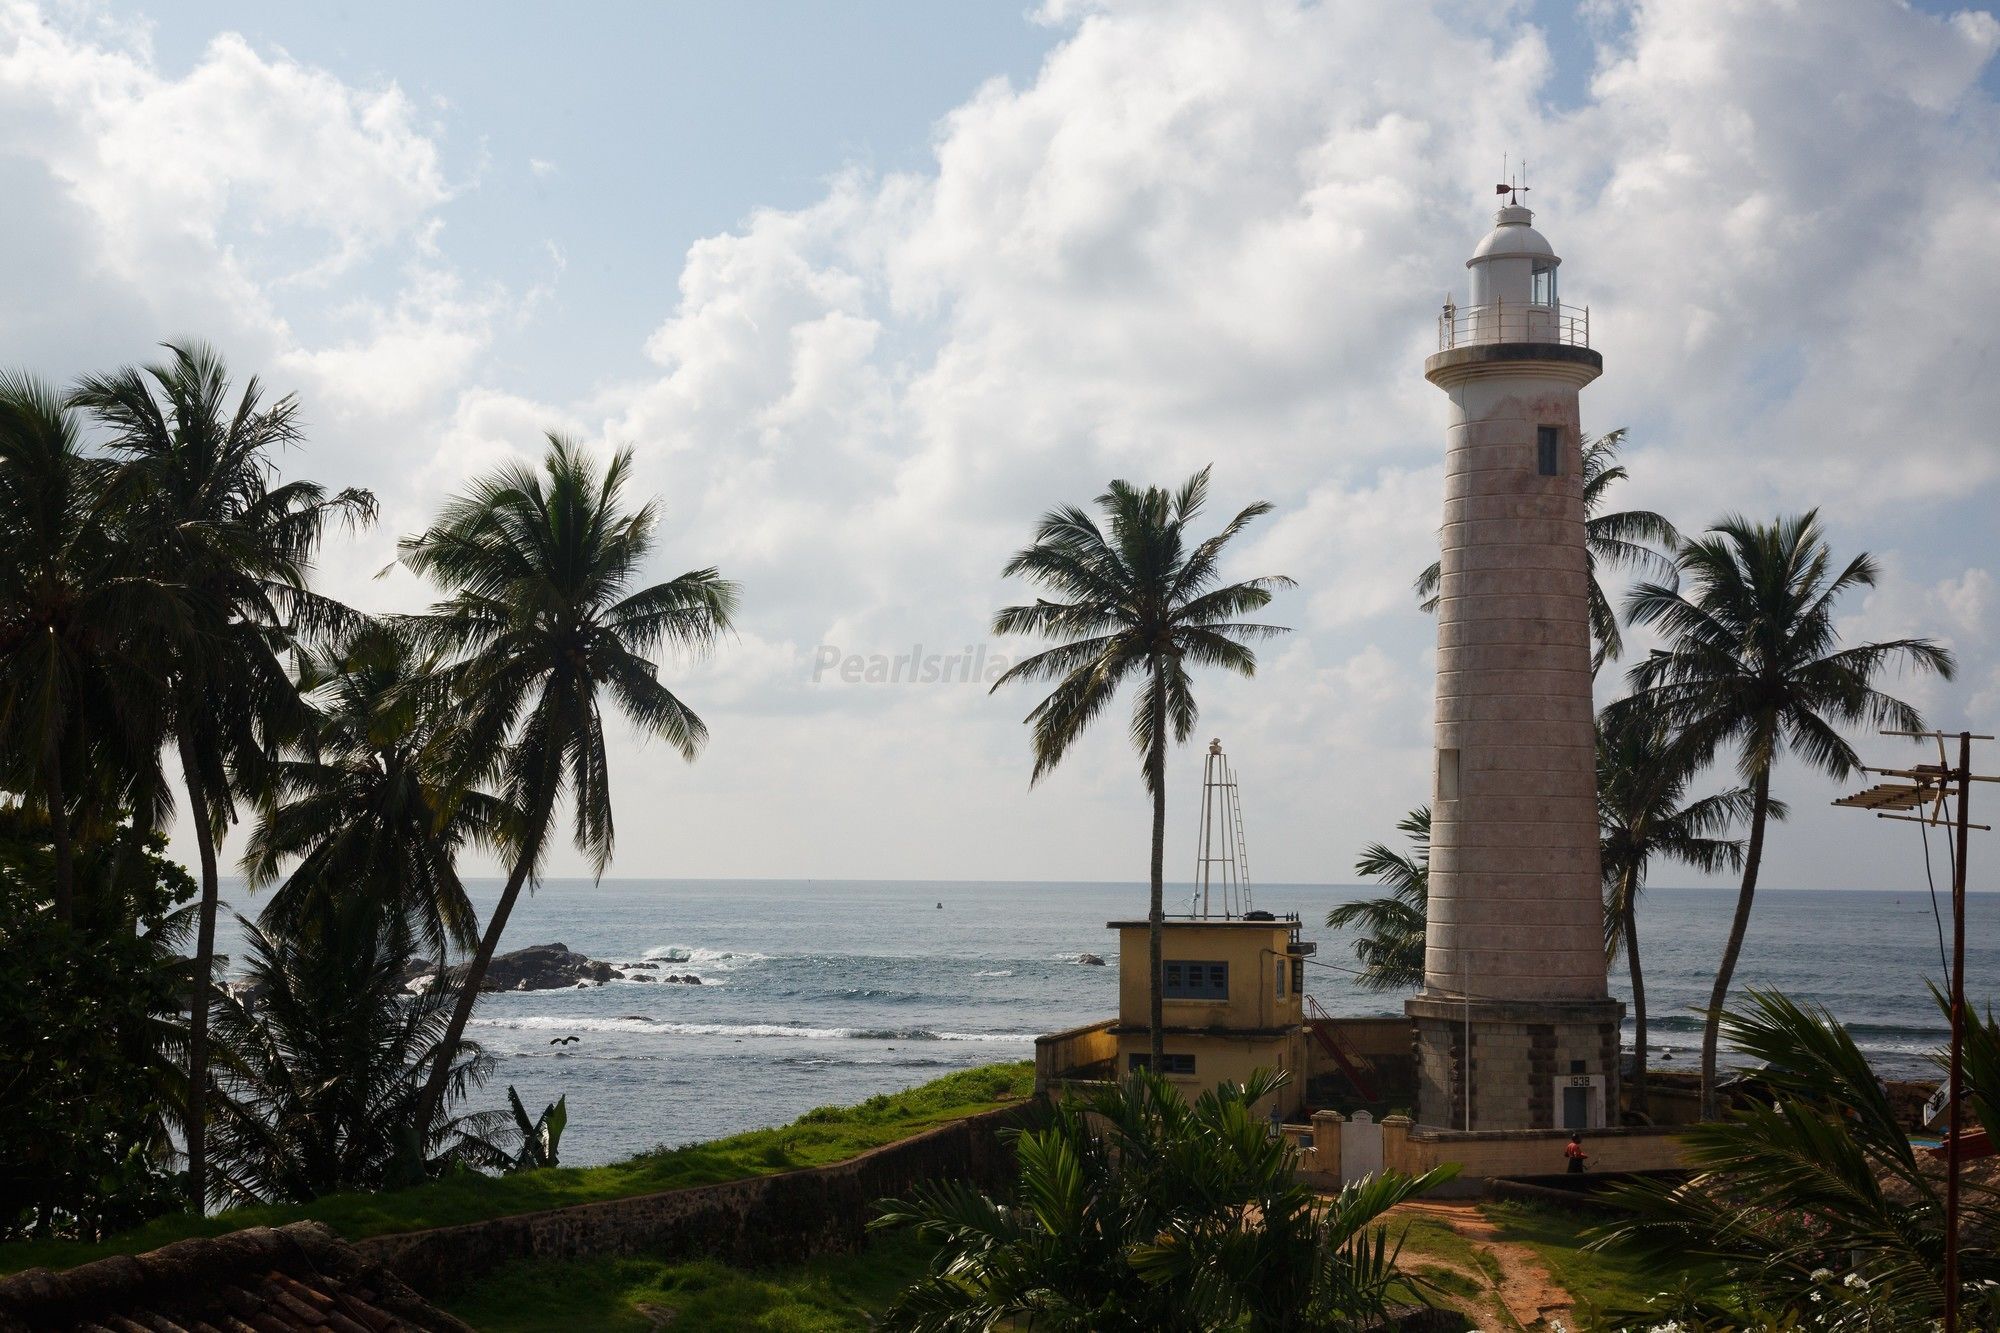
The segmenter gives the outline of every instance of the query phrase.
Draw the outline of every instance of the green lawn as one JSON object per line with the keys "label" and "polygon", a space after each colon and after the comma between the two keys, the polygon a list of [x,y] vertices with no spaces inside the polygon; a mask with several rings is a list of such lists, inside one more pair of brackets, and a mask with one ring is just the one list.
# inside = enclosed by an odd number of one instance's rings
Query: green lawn
{"label": "green lawn", "polygon": [[1499,1229],[1501,1239],[1524,1244],[1533,1249],[1555,1279],[1577,1300],[1578,1329],[1605,1327],[1602,1312],[1643,1308],[1660,1287],[1660,1279],[1647,1277],[1632,1260],[1583,1248],[1586,1231],[1603,1224],[1604,1216],[1511,1200],[1486,1204],[1481,1210]]}
{"label": "green lawn", "polygon": [[876,1238],[864,1252],[773,1269],[737,1269],[709,1260],[675,1263],[643,1258],[605,1258],[585,1261],[520,1263],[487,1274],[467,1289],[445,1295],[438,1303],[484,1333],[573,1333],[580,1329],[643,1333],[671,1312],[671,1328],[732,1333],[737,1330],[777,1333],[858,1333],[925,1269],[926,1247],[906,1233]]}
{"label": "green lawn", "polygon": [[659,1150],[601,1167],[552,1169],[499,1177],[468,1173],[398,1192],[331,1196],[306,1205],[242,1207],[203,1219],[175,1214],[98,1244],[41,1242],[0,1245],[0,1274],[36,1266],[62,1268],[119,1253],[138,1253],[189,1236],[215,1234],[252,1226],[316,1219],[348,1239],[433,1227],[829,1164],[959,1118],[1019,1101],[1032,1094],[1033,1065],[1026,1062],[967,1070],[897,1093],[875,1096],[855,1107],[827,1107],[811,1111],[790,1126],[750,1132],[711,1142]]}

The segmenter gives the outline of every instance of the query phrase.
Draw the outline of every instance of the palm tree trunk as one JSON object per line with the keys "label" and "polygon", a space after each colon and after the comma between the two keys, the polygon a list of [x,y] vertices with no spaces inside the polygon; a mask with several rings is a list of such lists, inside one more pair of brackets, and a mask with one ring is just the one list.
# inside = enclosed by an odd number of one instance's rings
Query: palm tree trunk
{"label": "palm tree trunk", "polygon": [[179,751],[196,834],[202,890],[192,986],[188,1048],[188,1086],[185,1122],[190,1210],[199,1215],[205,1213],[207,1202],[205,1136],[207,1110],[208,1032],[219,886],[216,849],[210,822],[211,812],[191,736],[181,735]]}
{"label": "palm tree trunk", "polygon": [[1703,1039],[1701,1081],[1701,1110],[1704,1120],[1719,1118],[1715,1087],[1719,1026],[1733,972],[1746,934],[1758,876],[1770,800],[1770,773],[1768,764],[1758,772],[1753,785],[1753,808],[1745,856],[1743,877],[1734,919],[1706,1014]]}
{"label": "palm tree trunk", "polygon": [[1633,1110],[1644,1115],[1648,1110],[1646,1081],[1647,1069],[1647,1011],[1636,924],[1636,868],[1627,866],[1621,886],[1620,910],[1626,946],[1628,970],[1633,996],[1634,1030],[1634,1063],[1630,1102]]}
{"label": "palm tree trunk", "polygon": [[1163,665],[1156,656],[1154,662],[1151,748],[1148,759],[1153,801],[1150,870],[1150,902],[1148,923],[1150,1063],[1156,1073],[1163,1072],[1164,1054],[1163,993],[1163,880],[1166,803],[1164,786],[1166,729],[1165,683]]}
{"label": "palm tree trunk", "polygon": [[413,1129],[421,1146],[441,1110],[447,1081],[486,974],[530,869],[535,861],[546,820],[546,814],[538,823],[531,841],[523,846],[473,957],[468,961],[449,1025],[440,1042],[418,1106],[419,1113]]}
{"label": "palm tree trunk", "polygon": [[53,909],[56,920],[65,924],[72,922],[74,910],[74,874],[72,836],[63,777],[62,759],[59,748],[49,758],[45,782],[53,851]]}

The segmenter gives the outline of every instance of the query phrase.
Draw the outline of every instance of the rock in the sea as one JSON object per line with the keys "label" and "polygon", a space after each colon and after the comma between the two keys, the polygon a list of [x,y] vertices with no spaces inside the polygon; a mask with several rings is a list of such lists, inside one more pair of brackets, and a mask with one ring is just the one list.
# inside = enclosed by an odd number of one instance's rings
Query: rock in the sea
{"label": "rock in the sea", "polygon": [[642,973],[630,976],[628,979],[640,983],[652,983],[656,981],[655,977]]}
{"label": "rock in the sea", "polygon": [[628,963],[619,965],[626,970],[657,970],[661,967],[657,961],[641,961],[640,962]]}
{"label": "rock in the sea", "polygon": [[603,984],[610,979],[621,979],[625,974],[607,963],[570,951],[562,942],[532,946],[493,957],[482,986],[484,991],[531,991]]}
{"label": "rock in the sea", "polygon": [[1076,962],[1083,965],[1102,966],[1106,965],[1104,958],[1092,953],[1083,953],[1077,957]]}

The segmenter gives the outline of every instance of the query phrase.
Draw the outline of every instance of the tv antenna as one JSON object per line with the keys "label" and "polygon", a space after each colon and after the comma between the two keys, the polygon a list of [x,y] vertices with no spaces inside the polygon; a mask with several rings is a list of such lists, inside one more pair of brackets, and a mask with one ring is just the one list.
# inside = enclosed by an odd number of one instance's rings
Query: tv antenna
{"label": "tv antenna", "polygon": [[1503,176],[1505,180],[1495,186],[1496,194],[1508,195],[1510,206],[1520,204],[1520,195],[1527,193],[1530,187],[1526,184],[1527,178],[1527,163],[1525,159],[1521,165],[1520,178],[1517,182],[1508,169],[1508,157],[1503,153]]}
{"label": "tv antenna", "polygon": [[[1962,1119],[1965,998],[1965,911],[1969,830],[1991,831],[1988,825],[1971,823],[1968,816],[1969,793],[1974,782],[2000,782],[2000,776],[1972,773],[1972,742],[1994,740],[1993,736],[1959,731],[1955,764],[1945,745],[1951,733],[1884,729],[1881,734],[1937,743],[1938,763],[1889,768],[1862,765],[1862,771],[1896,780],[1835,800],[1832,804],[1872,811],[1879,818],[1919,823],[1925,830],[1926,874],[1930,871],[1928,828],[1940,827],[1951,831],[1950,853],[1953,934],[1949,976],[1950,1041],[1944,1094],[1948,1116],[1945,1216],[1945,1306],[1942,1326],[1946,1333],[1958,1333],[1960,1296],[1959,1257],[1960,1170],[1968,1134]],[[1955,796],[1955,812],[1946,804]]]}

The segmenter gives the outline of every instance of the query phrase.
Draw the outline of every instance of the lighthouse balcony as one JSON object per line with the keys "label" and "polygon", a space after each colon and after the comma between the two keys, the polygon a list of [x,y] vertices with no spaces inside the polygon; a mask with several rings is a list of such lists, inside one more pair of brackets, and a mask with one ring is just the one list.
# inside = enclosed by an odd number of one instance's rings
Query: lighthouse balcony
{"label": "lighthouse balcony", "polygon": [[1590,308],[1556,303],[1498,302],[1462,306],[1448,302],[1440,313],[1438,325],[1438,348],[1441,352],[1463,347],[1510,343],[1590,347]]}

